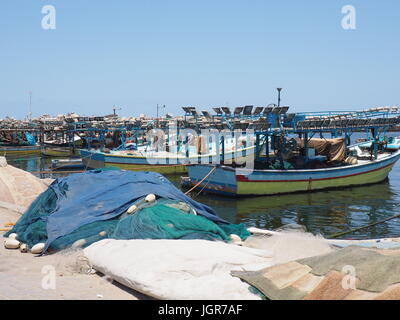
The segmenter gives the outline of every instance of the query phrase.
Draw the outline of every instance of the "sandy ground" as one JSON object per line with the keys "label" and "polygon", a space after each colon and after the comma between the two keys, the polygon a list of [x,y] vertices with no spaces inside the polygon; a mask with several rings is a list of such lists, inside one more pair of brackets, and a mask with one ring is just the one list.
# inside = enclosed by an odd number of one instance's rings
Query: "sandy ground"
{"label": "sandy ground", "polygon": [[[4,232],[0,231],[0,299],[37,300],[102,300],[140,300],[148,298],[115,282],[111,282],[107,278],[100,274],[89,274],[82,272],[82,268],[85,264],[81,259],[82,253],[78,251],[70,252],[62,252],[55,254],[40,257],[27,253],[22,253],[18,250],[9,250],[4,248],[3,242],[3,236]],[[18,213],[0,207],[0,228],[3,228],[5,223],[16,222],[20,216]]]}

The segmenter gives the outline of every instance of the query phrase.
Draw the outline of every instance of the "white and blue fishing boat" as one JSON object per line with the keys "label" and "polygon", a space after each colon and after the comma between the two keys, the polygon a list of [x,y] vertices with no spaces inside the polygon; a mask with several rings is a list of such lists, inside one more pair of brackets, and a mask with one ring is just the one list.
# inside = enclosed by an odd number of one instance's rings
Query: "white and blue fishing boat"
{"label": "white and blue fishing boat", "polygon": [[[218,143],[214,142],[199,147],[198,145],[186,147],[172,151],[160,151],[148,145],[137,146],[134,150],[110,150],[106,151],[82,149],[80,150],[81,158],[86,168],[116,167],[127,170],[138,171],[152,171],[164,174],[181,174],[187,172],[187,166],[194,163],[204,163],[208,164],[219,163],[220,155],[219,147]],[[230,161],[243,162],[245,158],[254,154],[255,147],[250,145],[247,146],[242,143],[237,141],[241,139],[226,139],[222,147],[224,150],[224,159],[226,162]]]}
{"label": "white and blue fishing boat", "polygon": [[[384,144],[385,149],[395,151],[400,149],[400,138],[398,137],[389,137],[387,138],[382,138],[378,141],[380,141],[380,143]],[[372,142],[373,141],[368,141],[370,142],[361,143],[358,145],[360,148],[364,148],[367,149],[371,148]]]}

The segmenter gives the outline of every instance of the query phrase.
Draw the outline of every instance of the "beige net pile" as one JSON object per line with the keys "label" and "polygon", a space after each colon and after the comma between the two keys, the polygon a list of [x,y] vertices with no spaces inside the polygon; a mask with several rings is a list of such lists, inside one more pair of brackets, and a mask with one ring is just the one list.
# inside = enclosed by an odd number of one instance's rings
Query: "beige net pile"
{"label": "beige net pile", "polygon": [[0,157],[0,206],[6,208],[19,212],[25,210],[39,194],[46,190],[53,180],[49,179],[40,179],[27,172],[9,165],[4,157]]}

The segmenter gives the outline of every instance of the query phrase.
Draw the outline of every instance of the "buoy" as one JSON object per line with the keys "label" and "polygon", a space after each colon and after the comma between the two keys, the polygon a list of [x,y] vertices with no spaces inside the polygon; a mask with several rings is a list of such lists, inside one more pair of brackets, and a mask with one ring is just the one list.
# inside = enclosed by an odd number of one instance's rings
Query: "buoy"
{"label": "buoy", "polygon": [[106,236],[107,232],[106,234],[106,231],[101,231],[99,234],[99,236],[103,237]]}
{"label": "buoy", "polygon": [[156,196],[154,194],[150,194],[146,196],[145,201],[149,203],[151,203],[155,201],[156,200]]}
{"label": "buoy", "polygon": [[230,237],[233,243],[238,245],[242,244],[242,240],[241,239],[238,235],[234,234],[231,234]]}
{"label": "buoy", "polygon": [[11,239],[16,239],[17,238],[17,234],[15,233],[11,233],[8,238]]}
{"label": "buoy", "polygon": [[20,245],[19,249],[21,253],[26,253],[28,252],[28,248],[27,244],[24,244],[24,243]]}
{"label": "buoy", "polygon": [[127,211],[128,214],[132,214],[133,213],[137,210],[137,206],[136,205],[132,205]]}
{"label": "buoy", "polygon": [[5,248],[10,249],[17,249],[19,248],[21,244],[18,240],[14,239],[7,239],[4,244],[5,246]]}
{"label": "buoy", "polygon": [[35,245],[31,248],[30,252],[33,254],[38,254],[42,253],[45,246],[45,243],[39,243]]}
{"label": "buoy", "polygon": [[85,239],[81,239],[76,241],[72,244],[72,248],[76,249],[81,247],[86,244],[86,240]]}

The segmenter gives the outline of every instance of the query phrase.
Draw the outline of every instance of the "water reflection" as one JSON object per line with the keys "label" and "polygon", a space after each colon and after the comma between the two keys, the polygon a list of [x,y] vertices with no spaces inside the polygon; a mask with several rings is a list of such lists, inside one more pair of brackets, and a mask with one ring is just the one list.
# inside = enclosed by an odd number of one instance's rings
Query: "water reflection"
{"label": "water reflection", "polygon": [[[51,158],[47,157],[42,157],[35,155],[29,156],[7,156],[7,161],[9,164],[26,171],[32,172],[36,176],[40,178],[56,178],[61,176],[65,176],[67,174],[54,174],[42,173],[51,170]],[[59,159],[61,158],[56,158]]]}

